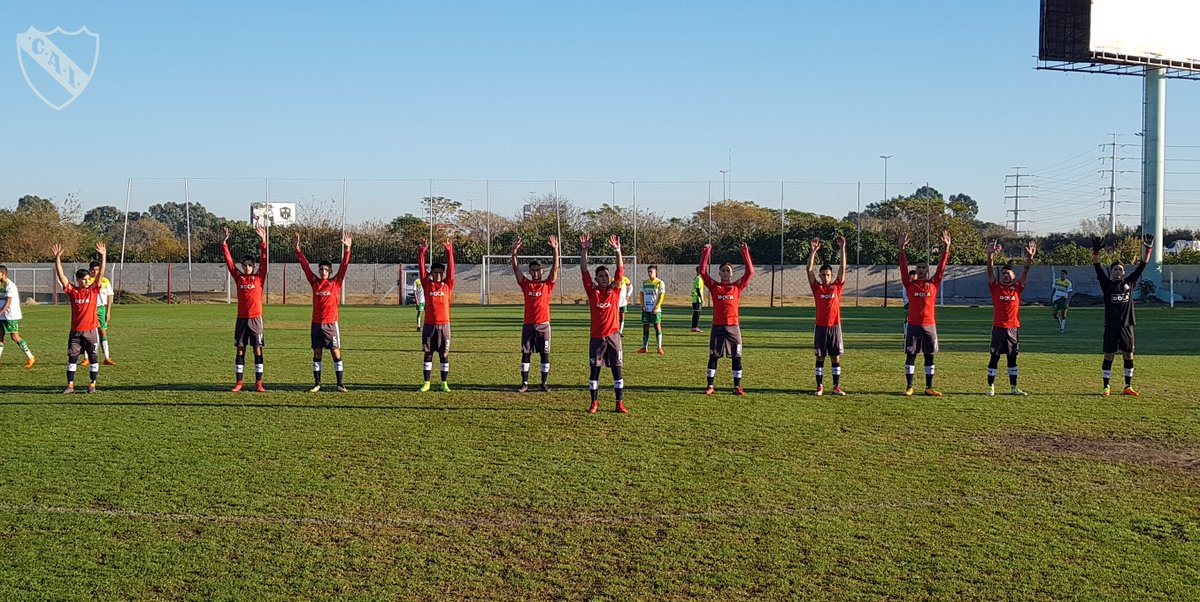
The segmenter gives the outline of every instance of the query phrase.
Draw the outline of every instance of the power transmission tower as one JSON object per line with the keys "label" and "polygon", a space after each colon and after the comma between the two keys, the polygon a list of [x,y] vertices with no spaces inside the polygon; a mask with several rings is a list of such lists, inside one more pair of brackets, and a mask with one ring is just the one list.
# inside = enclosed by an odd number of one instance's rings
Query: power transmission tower
{"label": "power transmission tower", "polygon": [[[1021,178],[1028,177],[1028,174],[1021,174],[1019,171],[1025,167],[1013,167],[1016,173],[1012,174],[1006,175],[1005,193],[1012,189],[1012,195],[1006,194],[1004,198],[1007,200],[1011,198],[1014,202],[1014,208],[1006,211],[1006,215],[1011,213],[1013,217],[1009,220],[1012,224],[1012,230],[1018,234],[1020,231],[1020,224],[1029,221],[1020,218],[1022,210],[1020,204],[1022,198],[1028,199],[1030,195],[1022,195],[1022,188],[1028,188],[1029,184],[1021,184]],[[1015,182],[1011,185],[1006,184],[1011,179]]]}
{"label": "power transmission tower", "polygon": [[1109,169],[1100,170],[1100,174],[1109,174],[1108,199],[1108,231],[1109,235],[1115,235],[1117,223],[1117,204],[1124,201],[1117,201],[1117,191],[1128,189],[1116,187],[1118,174],[1135,173],[1135,170],[1118,170],[1118,162],[1129,159],[1129,157],[1119,157],[1117,153],[1119,147],[1134,146],[1130,144],[1119,144],[1116,140],[1117,134],[1110,133],[1113,142],[1100,145],[1102,149],[1108,148],[1107,156],[1102,157],[1102,161],[1109,161]]}

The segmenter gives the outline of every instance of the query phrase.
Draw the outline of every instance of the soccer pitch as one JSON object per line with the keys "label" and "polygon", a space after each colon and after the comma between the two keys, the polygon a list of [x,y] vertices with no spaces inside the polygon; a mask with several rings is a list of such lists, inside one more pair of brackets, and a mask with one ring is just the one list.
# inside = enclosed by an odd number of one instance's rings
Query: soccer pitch
{"label": "soccer pitch", "polygon": [[[812,396],[812,308],[743,308],[747,397],[730,395],[730,361],[720,361],[716,396],[703,396],[708,332],[690,334],[690,309],[666,309],[666,356],[634,354],[642,335],[634,313],[625,332],[626,414],[587,414],[587,315],[584,307],[554,307],[553,392],[517,394],[521,308],[455,306],[450,393],[419,393],[421,346],[410,307],[343,307],[340,314],[349,393],[310,393],[309,306],[266,307],[266,393],[232,393],[234,306],[117,306],[109,332],[116,366],[101,368],[98,395],[59,395],[65,380],[66,307],[26,307],[22,331],[40,359],[31,371],[11,341],[0,361],[0,599],[797,599],[1196,599],[1200,594],[1200,418],[1197,310],[1138,308],[1137,398],[1099,396],[1101,308],[1074,309],[1067,334],[1059,334],[1048,308],[1024,307],[1020,383],[1030,397],[984,396],[991,309],[939,308],[938,398],[905,397],[900,309],[844,308],[846,398]],[[611,378],[606,369],[601,380],[601,410],[612,410]],[[1008,389],[1002,362],[997,391]],[[1119,357],[1112,382],[1122,383]],[[334,376],[326,354],[325,382]]]}

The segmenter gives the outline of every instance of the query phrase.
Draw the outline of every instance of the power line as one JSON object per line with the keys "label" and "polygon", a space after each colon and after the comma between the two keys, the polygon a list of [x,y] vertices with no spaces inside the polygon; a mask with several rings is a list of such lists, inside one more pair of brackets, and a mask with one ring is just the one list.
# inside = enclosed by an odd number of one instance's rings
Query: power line
{"label": "power line", "polygon": [[1024,167],[1014,167],[1015,174],[1006,175],[1006,183],[1010,177],[1015,181],[1013,185],[1005,185],[1005,191],[1012,189],[1014,194],[1005,196],[1006,200],[1011,198],[1014,202],[1014,208],[1005,212],[1013,214],[1012,225],[1012,230],[1018,234],[1020,231],[1020,224],[1028,220],[1020,219],[1021,208],[1020,207],[1020,201],[1022,197],[1021,190],[1029,185],[1021,185],[1021,178],[1029,176],[1026,174],[1021,174],[1020,171]]}

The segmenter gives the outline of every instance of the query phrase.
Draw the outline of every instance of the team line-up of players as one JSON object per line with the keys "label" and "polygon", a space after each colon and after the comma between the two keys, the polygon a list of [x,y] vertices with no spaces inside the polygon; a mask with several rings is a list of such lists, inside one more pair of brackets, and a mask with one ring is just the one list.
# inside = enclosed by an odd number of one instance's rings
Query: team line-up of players
{"label": "team line-up of players", "polygon": [[[625,413],[622,334],[630,281],[625,275],[620,240],[615,234],[608,238],[617,260],[613,274],[604,264],[589,271],[588,257],[594,241],[588,233],[580,236],[580,268],[590,314],[589,367],[590,413],[598,411],[599,372],[607,366],[612,372],[617,412]],[[66,394],[73,393],[79,358],[90,367],[88,393],[95,392],[102,349],[105,364],[114,365],[107,344],[107,323],[111,311],[112,289],[106,277],[107,250],[103,242],[96,245],[100,260],[76,272],[73,285],[62,270],[62,246],[53,245],[57,277],[71,303]],[[739,321],[740,297],[755,272],[748,245],[741,244],[744,273],[735,281],[733,264],[721,264],[718,279],[709,277],[710,244],[703,248],[692,289],[692,330],[697,332],[705,288],[711,297],[713,312],[705,394],[712,395],[719,358],[728,357],[732,361],[733,393],[742,396],[742,342]],[[917,354],[924,356],[925,396],[942,396],[933,386],[938,345],[935,302],[949,255],[951,236],[943,231],[940,258],[935,271],[923,260],[910,270],[906,256],[909,234],[901,236],[899,260],[907,307],[905,331],[905,395],[913,396]],[[1105,310],[1102,365],[1103,395],[1110,395],[1111,367],[1116,353],[1124,355],[1125,395],[1139,395],[1132,387],[1135,319],[1132,293],[1148,259],[1152,241],[1147,237],[1138,266],[1127,275],[1123,263],[1114,261],[1105,272],[1098,260],[1105,239],[1093,238],[1094,269],[1102,289]],[[455,269],[453,245],[445,241],[446,263],[426,264],[427,246],[419,246],[419,276],[415,293],[424,355],[422,393],[430,390],[434,353],[440,357],[440,390],[449,391],[450,315]],[[235,265],[228,246],[229,230],[225,230],[222,245],[225,262],[236,287],[238,304],[234,333],[236,381],[231,391],[243,391],[246,351],[253,350],[255,390],[263,391],[263,287],[267,274],[266,231],[259,227],[260,256],[246,255]],[[531,355],[537,353],[541,362],[541,389],[548,390],[551,338],[550,303],[560,270],[560,243],[553,235],[549,239],[554,259],[548,271],[534,260],[525,274],[517,261],[523,242],[519,237],[512,247],[511,266],[524,298],[524,317],[521,338],[521,392],[528,392]],[[816,308],[814,339],[816,395],[823,395],[825,362],[830,359],[831,395],[846,395],[841,386],[841,358],[844,352],[840,311],[846,268],[845,238],[836,237],[841,263],[836,278],[831,264],[814,267],[821,240],[811,240],[807,273]],[[986,395],[993,396],[1000,357],[1006,357],[1012,395],[1026,395],[1017,385],[1021,298],[1037,248],[1031,242],[1024,248],[1025,266],[1019,278],[1011,265],[1004,265],[997,276],[993,261],[1002,248],[994,242],[987,247],[989,287],[994,307]],[[309,392],[320,392],[324,349],[331,351],[338,391],[345,392],[338,313],[342,284],[350,261],[352,237],[343,235],[343,254],[336,275],[330,260],[321,261],[315,274],[301,248],[300,234],[295,235],[296,256],[313,290],[311,341],[314,385]],[[641,288],[643,343],[638,353],[647,353],[650,329],[655,331],[658,353],[663,355],[661,313],[665,287],[652,264]],[[18,331],[21,317],[18,290],[0,265],[0,325],[27,356],[26,369],[37,360]],[[1064,330],[1072,288],[1064,270],[1054,285],[1053,303],[1060,330]]]}

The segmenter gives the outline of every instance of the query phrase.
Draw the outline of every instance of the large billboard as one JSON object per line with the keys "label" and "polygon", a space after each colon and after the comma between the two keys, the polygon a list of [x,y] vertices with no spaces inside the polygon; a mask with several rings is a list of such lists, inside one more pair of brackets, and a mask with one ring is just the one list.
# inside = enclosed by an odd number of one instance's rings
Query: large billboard
{"label": "large billboard", "polygon": [[276,226],[288,226],[296,224],[296,203],[271,203],[257,202],[251,204],[251,214],[250,221],[255,226],[271,227]]}
{"label": "large billboard", "polygon": [[1200,0],[1041,0],[1039,59],[1049,61],[1155,66],[1200,71],[1200,37],[1195,33],[1200,25]]}

